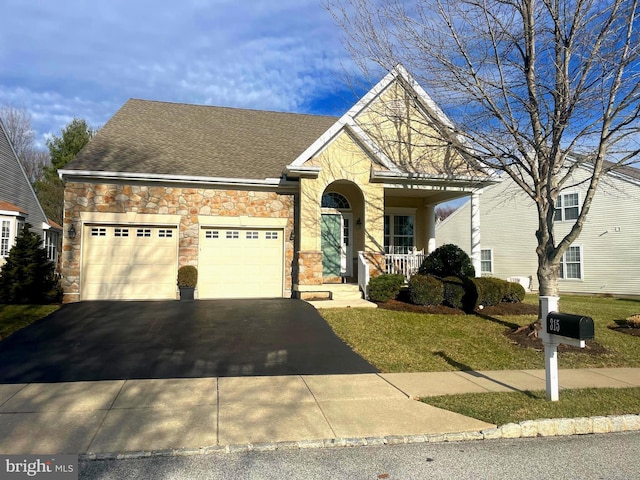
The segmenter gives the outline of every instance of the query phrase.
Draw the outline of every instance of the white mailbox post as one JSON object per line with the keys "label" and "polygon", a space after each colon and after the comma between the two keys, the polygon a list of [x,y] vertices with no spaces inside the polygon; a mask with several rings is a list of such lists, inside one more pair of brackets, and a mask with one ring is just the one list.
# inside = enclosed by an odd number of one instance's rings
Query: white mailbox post
{"label": "white mailbox post", "polygon": [[546,389],[547,400],[559,401],[557,346],[562,343],[584,348],[586,344],[584,340],[594,338],[594,326],[593,321],[590,317],[559,313],[558,309],[559,297],[553,296],[539,296],[542,329],[540,335],[543,342],[545,355]]}

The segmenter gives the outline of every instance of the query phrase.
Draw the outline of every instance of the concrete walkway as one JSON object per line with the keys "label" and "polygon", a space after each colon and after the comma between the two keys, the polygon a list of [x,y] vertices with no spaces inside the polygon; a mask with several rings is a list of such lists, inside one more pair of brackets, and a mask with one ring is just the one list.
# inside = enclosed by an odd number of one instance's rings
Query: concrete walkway
{"label": "concrete walkway", "polygon": [[[311,375],[130,380],[112,380],[92,382],[0,384],[0,451],[4,454],[104,453],[180,449],[273,442],[463,432],[474,432],[493,427],[489,424],[411,400],[415,397],[458,393],[544,389],[544,370],[520,371],[403,373],[392,374]],[[613,369],[560,370],[560,388],[640,386],[640,369]]]}

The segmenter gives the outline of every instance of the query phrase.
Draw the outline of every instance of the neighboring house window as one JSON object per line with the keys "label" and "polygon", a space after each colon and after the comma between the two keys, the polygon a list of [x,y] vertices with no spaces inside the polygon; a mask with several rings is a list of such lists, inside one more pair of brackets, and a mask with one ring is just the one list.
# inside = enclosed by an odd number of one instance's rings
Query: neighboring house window
{"label": "neighboring house window", "polygon": [[6,257],[9,253],[10,245],[11,225],[11,221],[7,220],[1,220],[0,237],[0,256]]}
{"label": "neighboring house window", "polygon": [[58,232],[45,231],[45,243],[44,245],[47,252],[47,258],[51,261],[55,263],[57,260]]}
{"label": "neighboring house window", "polygon": [[492,254],[492,249],[481,249],[481,273],[493,273]]}
{"label": "neighboring house window", "polygon": [[554,221],[565,221],[578,219],[579,213],[579,200],[578,193],[569,193],[565,194],[560,194],[557,198]]}
{"label": "neighboring house window", "polygon": [[384,216],[384,244],[386,253],[394,253],[405,254],[410,252],[415,245],[414,229],[415,219],[415,215],[404,215],[392,214]]}
{"label": "neighboring house window", "polygon": [[560,264],[560,279],[582,279],[582,250],[581,246],[570,246],[562,257]]}

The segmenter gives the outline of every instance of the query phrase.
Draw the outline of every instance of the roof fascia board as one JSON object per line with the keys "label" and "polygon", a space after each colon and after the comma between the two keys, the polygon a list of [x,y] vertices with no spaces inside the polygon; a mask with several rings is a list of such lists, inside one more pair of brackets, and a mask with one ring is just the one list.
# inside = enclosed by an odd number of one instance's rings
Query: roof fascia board
{"label": "roof fascia board", "polygon": [[253,179],[218,177],[206,177],[179,175],[139,173],[99,171],[77,170],[59,170],[58,172],[60,179],[69,178],[87,178],[105,180],[125,180],[174,183],[191,183],[207,185],[222,186],[262,187],[295,188],[298,182],[287,181],[280,178]]}
{"label": "roof fascia board", "polygon": [[4,134],[11,149],[13,156],[19,167],[24,177],[29,189],[31,194],[34,198],[35,202],[41,213],[43,218],[47,220],[47,216],[45,213],[26,173],[24,169],[22,164],[18,158],[17,154],[13,145],[9,138],[1,119],[0,120],[0,129],[2,129]]}
{"label": "roof fascia board", "polygon": [[364,96],[348,111],[341,117],[322,135],[314,142],[291,163],[289,167],[301,166],[309,159],[315,156],[327,146],[338,134],[347,123],[355,123],[353,119],[361,112],[387,88],[388,88],[398,75],[395,69],[390,72]]}
{"label": "roof fascia board", "polygon": [[347,122],[345,126],[359,140],[375,159],[383,166],[390,170],[390,171],[399,173],[401,172],[395,163],[388,158],[388,157],[377,145],[363,129],[357,124],[353,118],[350,118]]}
{"label": "roof fascia board", "polygon": [[442,174],[423,174],[398,172],[372,171],[371,177],[372,181],[413,183],[418,184],[424,183],[424,184],[437,182],[441,184],[443,181],[452,182],[458,184],[471,184],[476,185],[476,187],[492,185],[503,181],[502,177],[487,177],[461,176]]}

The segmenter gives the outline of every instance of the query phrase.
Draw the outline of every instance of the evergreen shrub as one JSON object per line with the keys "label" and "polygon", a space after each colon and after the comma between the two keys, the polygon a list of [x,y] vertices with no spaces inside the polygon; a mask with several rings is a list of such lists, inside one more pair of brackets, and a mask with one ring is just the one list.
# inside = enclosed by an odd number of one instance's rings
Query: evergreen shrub
{"label": "evergreen shrub", "polygon": [[409,295],[412,303],[418,305],[438,305],[442,304],[444,299],[443,282],[439,279],[430,275],[426,275],[414,274],[409,281]]}
{"label": "evergreen shrub", "polygon": [[417,273],[424,275],[433,275],[442,278],[451,276],[455,276],[460,278],[467,277],[475,277],[475,271],[470,258],[464,251],[457,246],[452,244],[445,244],[435,250],[425,258]]}
{"label": "evergreen shrub", "polygon": [[397,297],[404,282],[404,276],[399,274],[382,274],[370,279],[368,289],[368,296],[371,301],[384,303]]}
{"label": "evergreen shrub", "polygon": [[30,231],[31,226],[26,223],[16,238],[16,243],[11,249],[5,263],[0,269],[0,303],[11,304],[46,304],[59,301],[60,293],[55,276],[55,265],[47,257],[47,251],[42,245],[42,240],[39,235]]}

